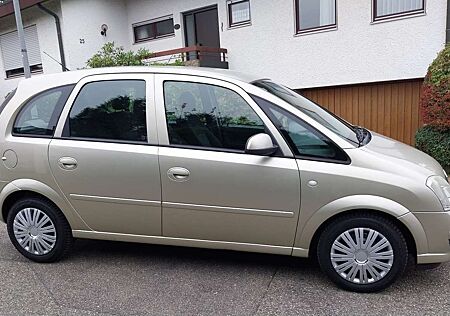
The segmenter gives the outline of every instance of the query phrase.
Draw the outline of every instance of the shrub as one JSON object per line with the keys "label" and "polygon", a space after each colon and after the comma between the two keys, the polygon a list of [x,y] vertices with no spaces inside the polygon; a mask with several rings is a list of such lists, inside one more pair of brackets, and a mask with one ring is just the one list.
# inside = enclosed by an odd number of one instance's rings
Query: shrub
{"label": "shrub", "polygon": [[420,150],[425,152],[436,159],[447,171],[450,171],[450,128],[445,131],[438,129],[432,126],[425,126],[417,132],[416,137],[416,147]]}
{"label": "shrub", "polygon": [[87,61],[87,66],[91,68],[111,67],[122,66],[142,66],[151,64],[153,66],[184,66],[184,63],[178,59],[164,63],[160,62],[146,63],[145,60],[148,59],[151,54],[147,49],[140,49],[136,52],[130,51],[125,51],[123,47],[116,47],[114,42],[110,42],[105,44],[102,48]]}
{"label": "shrub", "polygon": [[447,45],[439,54],[430,66],[423,85],[423,94],[421,98],[421,114],[425,124],[434,126],[441,130],[450,129],[450,45]]}
{"label": "shrub", "polygon": [[123,47],[115,47],[115,42],[110,42],[105,44],[102,48],[87,61],[87,66],[93,68],[109,67],[120,66],[134,66],[145,65],[143,61],[146,58],[150,55],[149,51],[145,49],[141,49],[136,52],[130,51],[125,51]]}
{"label": "shrub", "polygon": [[422,88],[421,106],[421,113],[425,126],[418,131],[416,135],[416,147],[432,156],[448,171],[450,171],[450,45],[447,45],[438,55],[429,68]]}

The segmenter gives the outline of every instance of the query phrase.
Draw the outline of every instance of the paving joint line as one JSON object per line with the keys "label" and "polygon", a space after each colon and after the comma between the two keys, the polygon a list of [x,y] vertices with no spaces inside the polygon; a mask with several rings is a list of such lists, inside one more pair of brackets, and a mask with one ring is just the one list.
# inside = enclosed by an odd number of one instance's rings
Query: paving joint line
{"label": "paving joint line", "polygon": [[253,315],[257,315],[261,306],[269,291],[273,281],[275,277],[279,270],[279,269],[278,265],[277,267],[272,275],[270,280],[259,302]]}

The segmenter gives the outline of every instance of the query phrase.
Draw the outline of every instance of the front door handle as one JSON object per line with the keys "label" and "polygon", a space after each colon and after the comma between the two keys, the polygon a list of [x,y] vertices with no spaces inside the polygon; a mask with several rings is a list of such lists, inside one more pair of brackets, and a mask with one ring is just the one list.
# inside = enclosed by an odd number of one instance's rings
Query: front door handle
{"label": "front door handle", "polygon": [[73,170],[77,168],[77,163],[76,159],[69,157],[63,157],[58,160],[58,164],[60,167],[61,168],[67,170]]}
{"label": "front door handle", "polygon": [[167,174],[169,178],[170,179],[177,182],[182,182],[187,181],[189,176],[190,176],[190,173],[188,169],[180,167],[172,167],[174,168],[170,168],[167,172]]}

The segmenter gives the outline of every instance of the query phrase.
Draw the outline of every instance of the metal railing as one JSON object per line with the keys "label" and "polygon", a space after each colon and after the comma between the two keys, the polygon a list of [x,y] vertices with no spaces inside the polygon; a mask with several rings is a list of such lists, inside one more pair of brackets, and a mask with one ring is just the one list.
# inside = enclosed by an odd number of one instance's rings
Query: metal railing
{"label": "metal railing", "polygon": [[218,67],[227,68],[228,64],[227,49],[203,46],[193,46],[156,52],[150,54],[144,59],[150,64],[175,64],[205,67]]}

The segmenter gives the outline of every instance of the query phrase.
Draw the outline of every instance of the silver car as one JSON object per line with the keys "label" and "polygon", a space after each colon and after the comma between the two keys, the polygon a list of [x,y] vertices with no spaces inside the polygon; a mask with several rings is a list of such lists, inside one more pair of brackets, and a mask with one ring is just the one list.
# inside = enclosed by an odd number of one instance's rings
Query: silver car
{"label": "silver car", "polygon": [[35,262],[54,262],[69,253],[74,238],[83,238],[247,251],[316,258],[324,272],[342,288],[362,292],[378,291],[387,287],[404,271],[410,258],[419,264],[435,264],[450,260],[450,187],[444,170],[434,159],[413,148],[346,122],[289,89],[270,80],[249,77],[227,71],[161,67],[129,68],[80,71],[41,76],[22,81],[16,91],[10,94],[0,108],[0,219],[6,223],[10,239],[20,253]]}

